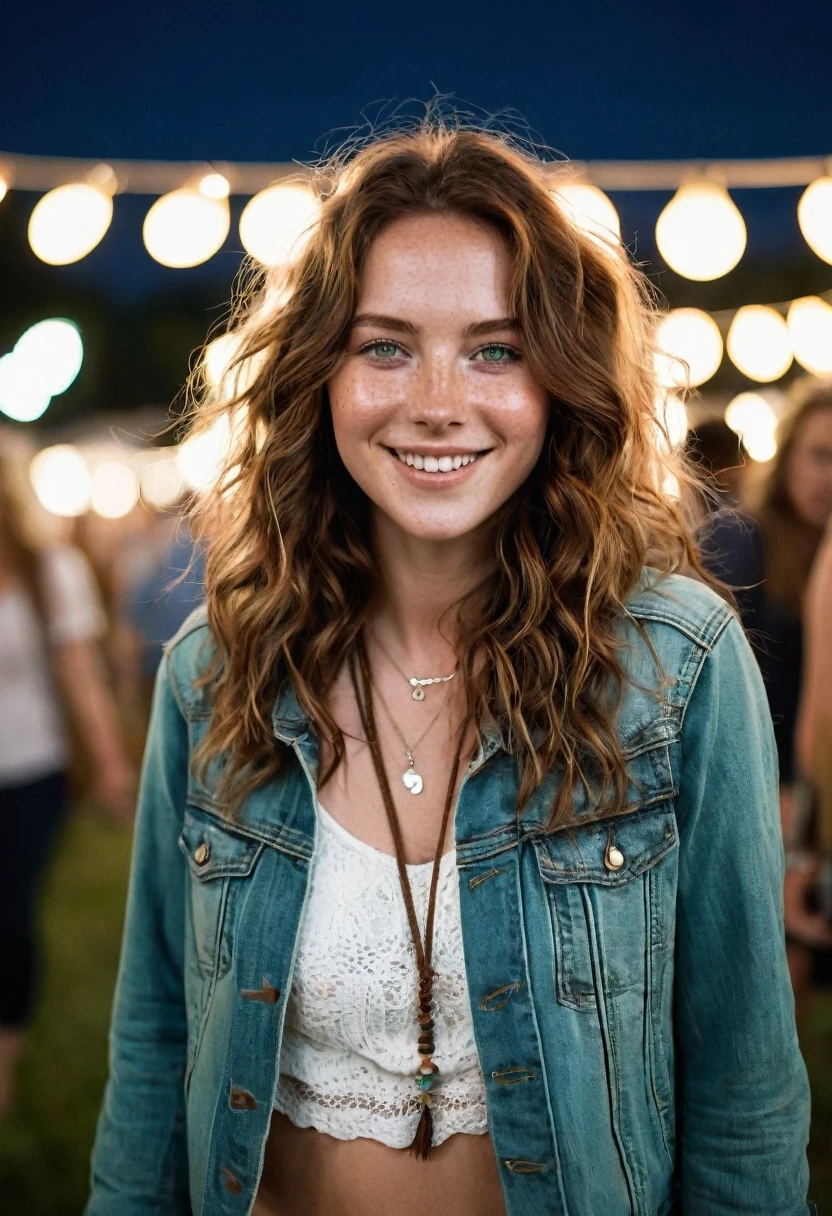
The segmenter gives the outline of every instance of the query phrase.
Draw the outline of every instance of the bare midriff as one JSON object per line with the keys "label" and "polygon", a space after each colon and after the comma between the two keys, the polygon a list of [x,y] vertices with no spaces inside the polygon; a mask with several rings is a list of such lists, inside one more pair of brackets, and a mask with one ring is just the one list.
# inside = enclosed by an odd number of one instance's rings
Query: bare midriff
{"label": "bare midriff", "polygon": [[453,1212],[455,1216],[506,1216],[494,1150],[489,1135],[454,1134],[433,1150],[428,1161],[365,1137],[343,1141],[311,1128],[298,1128],[280,1112],[273,1112],[267,1144],[262,1179],[252,1216],[391,1216],[424,1216],[424,1212]]}

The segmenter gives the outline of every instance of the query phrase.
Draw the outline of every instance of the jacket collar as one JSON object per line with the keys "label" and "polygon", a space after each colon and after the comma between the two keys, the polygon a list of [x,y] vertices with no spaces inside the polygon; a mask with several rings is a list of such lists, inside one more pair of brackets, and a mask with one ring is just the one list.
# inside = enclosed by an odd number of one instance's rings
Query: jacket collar
{"label": "jacket collar", "polygon": [[[283,742],[290,744],[300,740],[314,730],[311,720],[301,705],[291,680],[287,677],[279,689],[272,712],[272,725],[275,736]],[[505,739],[497,723],[490,719],[483,724],[481,735],[481,751],[474,763],[483,763],[499,749],[507,750]]]}

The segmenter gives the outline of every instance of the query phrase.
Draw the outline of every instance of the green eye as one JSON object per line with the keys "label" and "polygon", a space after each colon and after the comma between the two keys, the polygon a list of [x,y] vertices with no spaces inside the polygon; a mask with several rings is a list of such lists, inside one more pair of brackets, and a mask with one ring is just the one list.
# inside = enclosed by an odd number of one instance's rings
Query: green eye
{"label": "green eye", "polygon": [[514,354],[508,347],[501,345],[489,345],[480,351],[484,361],[495,363],[512,361]]}
{"label": "green eye", "polygon": [[398,351],[398,346],[391,342],[382,341],[371,344],[363,349],[371,353],[376,357],[383,359],[388,359],[394,357]]}

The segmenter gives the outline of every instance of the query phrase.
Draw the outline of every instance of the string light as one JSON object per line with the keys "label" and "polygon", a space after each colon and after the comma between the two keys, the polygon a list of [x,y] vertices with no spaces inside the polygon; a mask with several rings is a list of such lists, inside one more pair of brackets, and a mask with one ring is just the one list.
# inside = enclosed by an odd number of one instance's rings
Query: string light
{"label": "string light", "polygon": [[695,387],[704,383],[716,373],[723,358],[723,342],[718,325],[709,314],[695,308],[681,308],[672,310],[663,317],[657,328],[656,338],[659,351],[656,358],[656,367],[659,383],[668,388],[685,387],[687,374],[684,364],[688,365],[690,386]]}
{"label": "string light", "polygon": [[66,517],[80,516],[89,509],[92,489],[89,470],[81,453],[73,445],[56,445],[44,449],[35,455],[30,466],[30,479],[37,498],[45,509],[55,515]]}
{"label": "string light", "polygon": [[714,181],[702,180],[682,185],[661,213],[656,225],[656,241],[660,252],[669,266],[679,274],[694,281],[709,281],[724,276],[738,264],[746,248],[746,228],[742,216],[725,189]]}
{"label": "string light", "polygon": [[78,261],[90,253],[101,241],[111,223],[113,211],[112,198],[106,191],[91,183],[76,182],[59,186],[45,194],[34,207],[28,226],[28,237],[31,248],[38,258],[50,265],[65,265]]}
{"label": "string light", "polygon": [[117,519],[127,515],[137,503],[139,496],[139,481],[135,471],[121,460],[104,460],[97,465],[92,472],[90,501],[91,509],[104,518]]}
{"label": "string light", "polygon": [[563,204],[573,223],[593,236],[601,238],[602,245],[611,240],[620,241],[621,235],[620,218],[614,205],[607,195],[596,186],[585,182],[564,182],[556,185],[554,192],[556,199]]}
{"label": "string light", "polygon": [[262,191],[248,202],[240,218],[240,237],[247,252],[264,266],[275,267],[291,264],[300,256],[320,212],[320,204],[310,189],[298,184],[279,184]]}
{"label": "string light", "polygon": [[725,421],[742,439],[749,456],[756,462],[764,463],[773,458],[777,451],[776,434],[777,418],[769,403],[761,394],[753,392],[743,392],[734,397],[727,407],[724,415]]}
{"label": "string light", "polygon": [[822,375],[832,372],[832,306],[817,295],[794,300],[790,305],[787,316],[787,327],[795,359],[810,373]]}
{"label": "string light", "polygon": [[798,221],[803,235],[810,247],[822,260],[832,264],[832,176],[823,176],[816,179],[807,187],[798,204]]}
{"label": "string light", "polygon": [[750,305],[739,309],[733,319],[726,340],[726,348],[731,359],[740,371],[750,379],[760,382],[771,382],[783,376],[791,365],[793,358],[786,321],[780,313],[770,306]]}
{"label": "string light", "polygon": [[[165,266],[175,268],[186,268],[202,264],[215,254],[224,242],[230,227],[230,211],[228,201],[228,183],[218,175],[208,175],[201,180],[198,188],[184,187],[164,195],[153,204],[146,215],[143,226],[143,238],[147,250],[156,261]],[[226,194],[216,193],[224,188]]]}

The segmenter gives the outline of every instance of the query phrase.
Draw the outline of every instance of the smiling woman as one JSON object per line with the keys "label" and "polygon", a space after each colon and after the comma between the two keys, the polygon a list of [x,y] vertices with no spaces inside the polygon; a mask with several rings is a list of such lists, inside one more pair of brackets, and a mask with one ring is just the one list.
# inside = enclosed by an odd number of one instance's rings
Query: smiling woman
{"label": "smiling woman", "polygon": [[235,440],[217,487],[194,506],[206,549],[207,604],[169,644],[160,669],[142,781],[123,956],[113,1020],[111,1077],[98,1131],[88,1216],[243,1212],[266,1216],[412,1216],[444,1206],[461,1216],[653,1216],[805,1213],[808,1086],[797,1044],[782,933],[782,861],[772,732],[759,675],[732,608],[709,587],[677,501],[663,491],[672,454],[655,421],[654,318],[647,285],[619,245],[581,233],[554,201],[543,165],[501,137],[434,121],[375,141],[320,171],[321,213],[295,266],[258,282],[238,315],[240,395],[209,393],[195,404],[196,433],[224,418]]}

